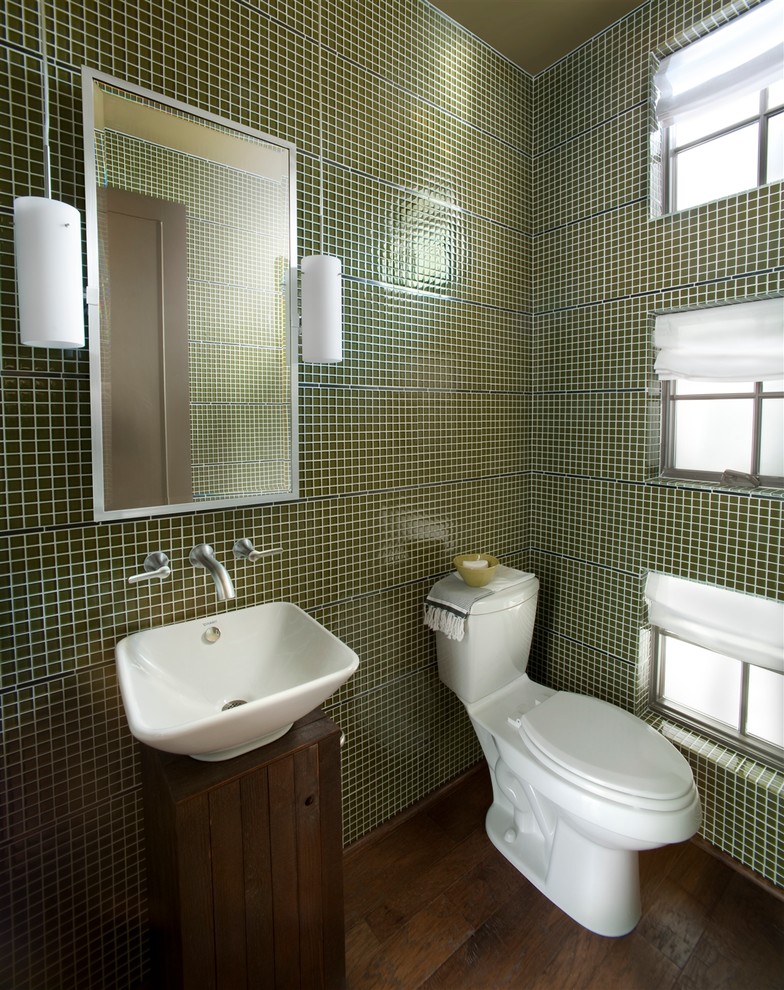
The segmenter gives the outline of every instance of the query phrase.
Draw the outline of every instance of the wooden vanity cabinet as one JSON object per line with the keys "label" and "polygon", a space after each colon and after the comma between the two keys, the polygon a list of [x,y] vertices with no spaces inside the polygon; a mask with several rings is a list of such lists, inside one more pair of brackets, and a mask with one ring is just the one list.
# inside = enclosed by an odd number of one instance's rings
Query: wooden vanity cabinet
{"label": "wooden vanity cabinet", "polygon": [[340,758],[340,729],[318,709],[300,721],[281,739],[248,754],[218,763],[202,762],[142,746],[144,809],[152,951],[153,986],[173,990],[240,990],[244,988],[312,989],[345,987],[345,937],[343,895]]}

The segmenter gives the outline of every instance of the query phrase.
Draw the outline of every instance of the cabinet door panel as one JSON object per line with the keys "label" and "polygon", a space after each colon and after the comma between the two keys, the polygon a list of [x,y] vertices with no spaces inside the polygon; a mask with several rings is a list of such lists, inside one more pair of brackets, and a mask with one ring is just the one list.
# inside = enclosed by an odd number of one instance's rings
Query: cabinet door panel
{"label": "cabinet door panel", "polygon": [[241,780],[243,817],[242,821],[245,870],[245,892],[248,987],[268,987],[274,985],[275,971],[275,957],[273,916],[274,908],[272,895],[269,814],[268,770],[264,769]]}
{"label": "cabinet door panel", "polygon": [[293,756],[268,765],[270,817],[270,843],[273,907],[275,919],[274,946],[276,987],[299,987],[299,953],[296,941],[299,925],[297,844],[295,807],[295,777]]}
{"label": "cabinet door panel", "polygon": [[325,976],[324,986],[329,990],[340,990],[345,987],[345,919],[344,915],[341,770],[341,748],[334,738],[327,743],[318,743],[320,788],[319,802],[320,807],[322,876],[322,889],[321,898],[323,914],[323,961]]}
{"label": "cabinet door panel", "polygon": [[295,755],[295,772],[297,848],[299,852],[298,871],[298,894],[300,909],[299,943],[300,947],[302,985],[314,987],[324,986],[322,950],[323,913],[320,788],[317,746],[313,746]]}
{"label": "cabinet door panel", "polygon": [[214,926],[208,796],[202,795],[181,805],[178,840],[180,906],[183,920],[180,926],[182,981],[183,988],[202,988],[212,990],[215,986],[215,933]]}
{"label": "cabinet door panel", "polygon": [[239,782],[235,781],[210,792],[209,801],[212,865],[217,984],[219,988],[234,988],[247,985],[244,889],[245,885],[243,847],[242,816]]}

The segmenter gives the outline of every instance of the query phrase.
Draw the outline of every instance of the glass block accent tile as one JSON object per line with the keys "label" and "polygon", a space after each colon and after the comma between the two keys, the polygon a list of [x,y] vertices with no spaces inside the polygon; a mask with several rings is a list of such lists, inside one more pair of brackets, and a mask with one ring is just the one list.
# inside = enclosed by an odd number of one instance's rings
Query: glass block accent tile
{"label": "glass block accent tile", "polygon": [[530,231],[531,183],[531,161],[527,155],[439,107],[400,90],[391,83],[333,55],[324,66],[324,82],[331,96],[326,109],[324,155],[334,162],[406,189],[416,189],[446,203],[522,231]]}
{"label": "glass block accent tile", "polygon": [[326,220],[325,250],[342,258],[344,275],[420,292],[458,298],[486,306],[530,313],[530,236],[457,209],[433,196],[382,184],[342,170],[325,169],[325,197],[331,208]]}

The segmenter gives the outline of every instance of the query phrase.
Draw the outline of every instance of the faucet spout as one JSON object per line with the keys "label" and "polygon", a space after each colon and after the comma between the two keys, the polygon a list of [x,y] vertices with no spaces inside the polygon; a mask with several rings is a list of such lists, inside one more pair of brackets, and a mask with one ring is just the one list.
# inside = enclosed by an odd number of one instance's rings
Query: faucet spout
{"label": "faucet spout", "polygon": [[217,560],[212,547],[208,544],[200,544],[193,548],[189,555],[189,561],[193,566],[205,568],[212,576],[215,583],[217,600],[224,601],[233,599],[237,596],[230,576],[224,565]]}

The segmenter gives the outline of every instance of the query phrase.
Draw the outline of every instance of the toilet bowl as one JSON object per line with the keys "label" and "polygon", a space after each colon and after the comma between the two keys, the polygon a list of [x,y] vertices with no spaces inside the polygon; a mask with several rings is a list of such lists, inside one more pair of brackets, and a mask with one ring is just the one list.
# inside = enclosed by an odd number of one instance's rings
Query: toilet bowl
{"label": "toilet bowl", "polygon": [[493,802],[486,816],[487,835],[502,854],[551,901],[589,930],[605,936],[621,936],[635,928],[640,916],[638,851],[686,840],[696,832],[701,820],[700,802],[688,763],[668,741],[648,725],[618,707],[592,697],[553,690],[532,682],[526,673],[539,585],[536,576],[501,566],[465,619],[463,640],[458,641],[436,631],[440,679],[464,702],[491,772]]}

